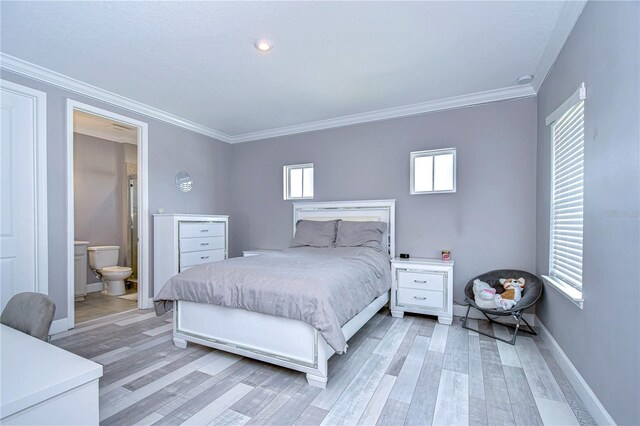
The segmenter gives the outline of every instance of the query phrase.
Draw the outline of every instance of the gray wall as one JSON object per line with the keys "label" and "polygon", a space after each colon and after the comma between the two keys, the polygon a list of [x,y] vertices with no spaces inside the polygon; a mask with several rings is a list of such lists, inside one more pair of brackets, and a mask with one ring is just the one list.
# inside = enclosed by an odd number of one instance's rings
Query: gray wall
{"label": "gray wall", "polygon": [[[0,78],[47,92],[48,223],[49,277],[49,293],[57,306],[55,319],[67,318],[67,257],[66,238],[67,234],[66,189],[66,102],[68,98],[111,111],[148,123],[149,129],[149,208],[151,214],[161,207],[167,212],[185,212],[185,198],[174,186],[175,173],[182,170],[188,171],[194,178],[194,187],[187,197],[188,213],[229,214],[229,184],[231,145],[184,129],[43,83],[2,70]],[[150,248],[151,270],[153,274],[153,255],[150,235],[147,243]]]}
{"label": "gray wall", "polygon": [[[640,424],[640,346],[639,285],[640,233],[638,212],[640,207],[639,132],[639,74],[640,4],[636,2],[589,2],[538,95],[537,273],[548,274],[550,158],[550,129],[544,125],[545,118],[577,89],[581,81],[587,85],[587,99],[585,103],[585,192],[583,296],[585,301],[583,311],[550,287],[536,310],[537,314],[614,419],[619,424]],[[607,216],[609,210],[616,210],[619,215]]]}
{"label": "gray wall", "polygon": [[[455,260],[454,299],[463,301],[463,286],[471,277],[494,268],[509,267],[533,271],[535,251],[535,169],[536,144],[536,99],[530,98],[429,114],[234,145],[232,179],[233,207],[232,212],[231,251],[238,256],[243,249],[287,247],[292,237],[292,201],[283,201],[282,166],[289,164],[314,162],[315,201],[373,199],[396,199],[397,250],[418,257],[439,257],[441,249],[450,249]],[[409,195],[409,153],[413,151],[457,146],[457,194]]]}
{"label": "gray wall", "polygon": [[[74,132],[74,223],[75,239],[89,241],[91,245],[118,245],[120,249],[118,265],[126,265],[128,238],[127,194],[128,184],[126,165],[127,150],[135,163],[136,145],[115,142]],[[99,281],[91,269],[87,267],[87,283],[95,283]]]}

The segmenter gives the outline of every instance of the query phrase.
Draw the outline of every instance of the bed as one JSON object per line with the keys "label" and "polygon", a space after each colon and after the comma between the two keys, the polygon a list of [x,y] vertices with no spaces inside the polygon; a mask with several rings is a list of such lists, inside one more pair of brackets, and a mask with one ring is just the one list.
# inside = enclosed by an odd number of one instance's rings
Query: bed
{"label": "bed", "polygon": [[[174,343],[181,348],[192,342],[303,372],[311,386],[326,388],[328,358],[347,349],[347,341],[389,301],[390,275],[389,259],[395,255],[395,200],[376,201],[322,202],[293,203],[293,230],[299,221],[385,222],[382,250],[365,247],[314,248],[308,247],[293,248],[271,254],[226,260],[192,268],[172,278],[156,297],[156,310],[159,314],[173,307]],[[368,283],[364,287],[353,283]]]}

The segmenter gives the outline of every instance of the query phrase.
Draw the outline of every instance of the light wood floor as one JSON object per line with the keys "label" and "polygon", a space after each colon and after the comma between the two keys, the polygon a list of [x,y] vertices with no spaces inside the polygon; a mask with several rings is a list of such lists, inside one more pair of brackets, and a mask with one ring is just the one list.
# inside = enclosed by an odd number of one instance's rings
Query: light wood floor
{"label": "light wood floor", "polygon": [[[150,311],[136,311],[82,324],[75,329],[56,335],[52,343],[104,365],[104,375],[100,381],[100,419],[102,425],[165,424],[195,424],[240,425],[245,424],[294,425],[374,425],[482,424],[487,425],[596,424],[553,358],[544,340],[519,335],[516,347],[462,329],[457,317],[452,326],[442,326],[431,318],[407,315],[402,319],[393,319],[384,309],[349,341],[349,350],[345,355],[332,357],[329,364],[330,381],[325,391],[307,385],[303,374],[192,344],[186,350],[173,346],[170,314],[158,318]],[[476,321],[482,329],[500,335],[507,333],[504,327],[492,327],[487,321]]]}
{"label": "light wood floor", "polygon": [[[86,321],[89,321],[108,316],[118,313],[133,310],[137,308],[137,302],[118,298],[117,296],[109,296],[100,292],[94,292],[86,294],[84,301],[75,302],[75,322],[79,324]],[[134,288],[127,290],[127,294],[135,293],[137,290]]]}

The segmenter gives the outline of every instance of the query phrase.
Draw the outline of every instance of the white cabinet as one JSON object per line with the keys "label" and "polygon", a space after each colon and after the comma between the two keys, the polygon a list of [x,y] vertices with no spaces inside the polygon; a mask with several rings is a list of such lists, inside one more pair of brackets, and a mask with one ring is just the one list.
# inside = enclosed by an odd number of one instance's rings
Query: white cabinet
{"label": "white cabinet", "polygon": [[402,318],[405,312],[418,313],[437,316],[440,323],[448,325],[452,323],[453,313],[453,261],[442,261],[438,259],[428,259],[420,258],[406,259],[394,258],[392,262],[392,285],[391,312],[392,316]]}
{"label": "white cabinet", "polygon": [[167,281],[175,275],[197,265],[227,259],[228,255],[228,216],[215,215],[155,214],[154,219],[154,297]]}
{"label": "white cabinet", "polygon": [[74,241],[74,291],[75,301],[84,301],[87,293],[87,249],[89,242],[87,241]]}

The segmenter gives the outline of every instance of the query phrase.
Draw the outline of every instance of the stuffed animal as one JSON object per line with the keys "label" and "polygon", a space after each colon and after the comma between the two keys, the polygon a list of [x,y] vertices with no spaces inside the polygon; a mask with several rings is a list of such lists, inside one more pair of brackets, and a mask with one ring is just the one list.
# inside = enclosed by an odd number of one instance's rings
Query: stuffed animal
{"label": "stuffed animal", "polygon": [[505,287],[505,292],[501,294],[496,294],[496,289],[492,287],[488,284],[478,279],[474,280],[473,287],[475,302],[480,308],[489,309],[499,309],[508,310],[515,306],[521,298],[521,293],[525,283],[524,278],[516,279],[508,278],[510,279],[500,279],[500,283]]}
{"label": "stuffed animal", "polygon": [[477,304],[480,308],[489,309],[495,309],[500,306],[496,301],[496,290],[488,284],[476,278],[473,283],[473,290],[476,306]]}
{"label": "stuffed animal", "polygon": [[507,278],[505,279],[501,279],[499,280],[501,284],[505,290],[500,296],[503,300],[503,306],[509,306],[503,309],[510,309],[518,303],[521,299],[522,290],[524,289],[525,285],[525,278],[514,279],[516,278]]}

